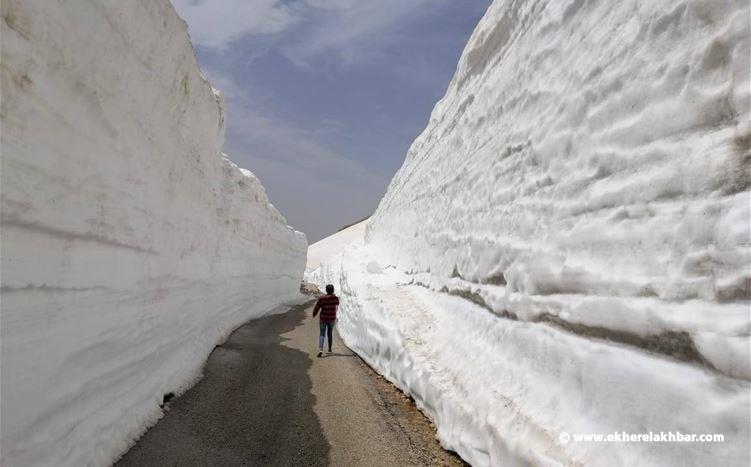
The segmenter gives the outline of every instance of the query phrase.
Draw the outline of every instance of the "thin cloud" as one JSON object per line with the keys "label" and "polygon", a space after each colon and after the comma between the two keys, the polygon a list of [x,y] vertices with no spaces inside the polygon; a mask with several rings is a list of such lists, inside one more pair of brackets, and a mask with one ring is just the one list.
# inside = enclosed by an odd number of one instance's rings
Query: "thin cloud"
{"label": "thin cloud", "polygon": [[303,227],[310,240],[314,241],[339,228],[346,220],[360,218],[370,213],[385,190],[388,180],[355,160],[348,158],[327,146],[323,141],[332,133],[345,131],[345,125],[335,120],[327,120],[319,127],[308,129],[276,117],[266,109],[258,108],[265,98],[253,94],[252,87],[240,86],[231,77],[219,71],[208,69],[205,73],[213,86],[221,89],[228,104],[228,130],[235,135],[224,149],[239,166],[249,168],[263,183],[274,205],[298,228]]}
{"label": "thin cloud", "polygon": [[250,35],[265,35],[282,32],[288,29],[300,20],[296,13],[293,5],[286,5],[276,0],[172,0],[173,4],[180,15],[189,24],[189,33],[194,44],[213,49],[225,49],[234,41]]}
{"label": "thin cloud", "polygon": [[274,154],[275,162],[284,161],[312,171],[338,171],[347,178],[369,186],[385,186],[387,181],[358,162],[346,157],[327,147],[320,139],[334,132],[342,132],[345,128],[344,124],[338,121],[329,119],[322,122],[323,124],[312,129],[303,128],[258,108],[257,104],[263,100],[262,96],[254,97],[248,87],[241,87],[229,76],[215,70],[204,70],[213,86],[219,88],[228,104],[228,125],[241,131],[236,132],[237,137],[228,150],[238,149],[245,153],[250,153],[246,148],[261,147],[268,150],[263,152]]}
{"label": "thin cloud", "polygon": [[304,66],[323,55],[337,57],[341,65],[350,65],[362,60],[369,60],[378,55],[384,45],[388,44],[391,40],[386,32],[400,25],[408,18],[416,14],[429,3],[429,0],[389,0],[367,1],[332,0],[308,0],[308,5],[315,8],[305,25],[306,29],[303,39],[286,43],[280,49],[293,63]]}
{"label": "thin cloud", "polygon": [[298,66],[312,70],[311,62],[316,61],[323,56],[330,62],[334,58],[339,65],[349,65],[374,58],[390,40],[386,32],[402,23],[411,16],[424,13],[425,8],[431,8],[446,0],[302,0],[284,3],[278,0],[172,0],[176,10],[188,23],[192,41],[196,45],[215,50],[226,50],[234,42],[251,35],[273,41],[270,47],[277,50]]}

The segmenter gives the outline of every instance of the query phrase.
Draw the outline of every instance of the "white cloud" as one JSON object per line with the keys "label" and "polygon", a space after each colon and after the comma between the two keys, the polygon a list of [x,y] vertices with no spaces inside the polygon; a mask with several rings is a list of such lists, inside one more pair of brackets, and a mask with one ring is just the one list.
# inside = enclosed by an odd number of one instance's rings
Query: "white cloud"
{"label": "white cloud", "polygon": [[190,36],[194,44],[216,49],[225,49],[233,41],[248,35],[270,34],[284,31],[297,22],[299,18],[295,14],[294,7],[282,4],[277,0],[171,0],[180,16],[188,23]]}
{"label": "white cloud", "polygon": [[366,60],[379,53],[380,46],[390,40],[386,32],[414,14],[418,14],[421,8],[430,2],[427,0],[388,0],[366,1],[338,0],[308,0],[308,5],[314,8],[307,25],[306,33],[303,40],[287,42],[281,50],[295,63],[305,64],[324,54],[337,56],[343,64],[350,64],[359,60]]}
{"label": "white cloud", "polygon": [[306,67],[321,56],[338,60],[343,64],[350,64],[359,60],[366,60],[379,52],[379,47],[388,41],[388,35],[384,33],[412,15],[420,14],[421,10],[437,3],[437,0],[302,0],[284,3],[278,0],[173,0],[176,10],[186,20],[194,44],[213,49],[223,50],[229,47],[232,42],[247,36],[274,36],[276,48],[294,63]]}

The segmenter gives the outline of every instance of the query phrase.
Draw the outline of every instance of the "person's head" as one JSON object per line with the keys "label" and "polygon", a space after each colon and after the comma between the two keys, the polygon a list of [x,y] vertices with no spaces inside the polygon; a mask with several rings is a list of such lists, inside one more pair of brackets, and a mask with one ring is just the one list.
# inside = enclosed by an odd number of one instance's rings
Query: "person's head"
{"label": "person's head", "polygon": [[334,294],[334,286],[331,284],[327,284],[325,288],[326,289],[326,293],[330,295]]}

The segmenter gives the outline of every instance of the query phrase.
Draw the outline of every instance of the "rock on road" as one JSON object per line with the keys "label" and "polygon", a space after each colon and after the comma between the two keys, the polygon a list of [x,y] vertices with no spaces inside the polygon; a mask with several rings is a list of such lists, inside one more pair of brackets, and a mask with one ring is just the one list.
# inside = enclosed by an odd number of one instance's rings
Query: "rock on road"
{"label": "rock on road", "polygon": [[169,411],[118,461],[117,466],[339,465],[343,466],[364,465],[463,465],[460,459],[442,449],[436,440],[433,428],[404,395],[370,369],[335,336],[333,353],[316,359],[318,319],[312,317],[312,302],[291,308],[289,312],[251,321],[234,331],[227,341],[214,350],[204,367],[204,378],[194,387],[169,403]]}

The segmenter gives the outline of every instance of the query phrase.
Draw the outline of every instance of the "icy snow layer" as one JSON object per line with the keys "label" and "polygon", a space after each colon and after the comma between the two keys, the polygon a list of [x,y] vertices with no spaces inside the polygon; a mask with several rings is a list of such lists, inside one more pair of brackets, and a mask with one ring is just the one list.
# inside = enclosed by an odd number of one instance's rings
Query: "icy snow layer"
{"label": "icy snow layer", "polygon": [[191,386],[212,347],[237,325],[297,296],[305,260],[305,236],[292,230],[269,201],[259,181],[220,153],[223,142],[224,118],[221,101],[198,70],[185,26],[167,0],[76,0],[56,3],[45,0],[4,0],[2,6],[2,465],[107,465],[159,416],[162,394]]}
{"label": "icy snow layer", "polygon": [[[423,134],[415,141],[366,230],[365,244],[351,245],[322,265],[320,281],[339,283],[343,296],[341,332],[345,339],[383,373],[414,395],[436,422],[443,443],[477,465],[508,462],[610,464],[749,464],[750,302],[749,166],[751,141],[749,113],[749,5],[747,1],[596,2],[591,0],[551,1],[495,1],[471,37],[445,96],[437,105]],[[563,444],[557,439],[560,432],[664,431],[725,433],[725,444]]]}

